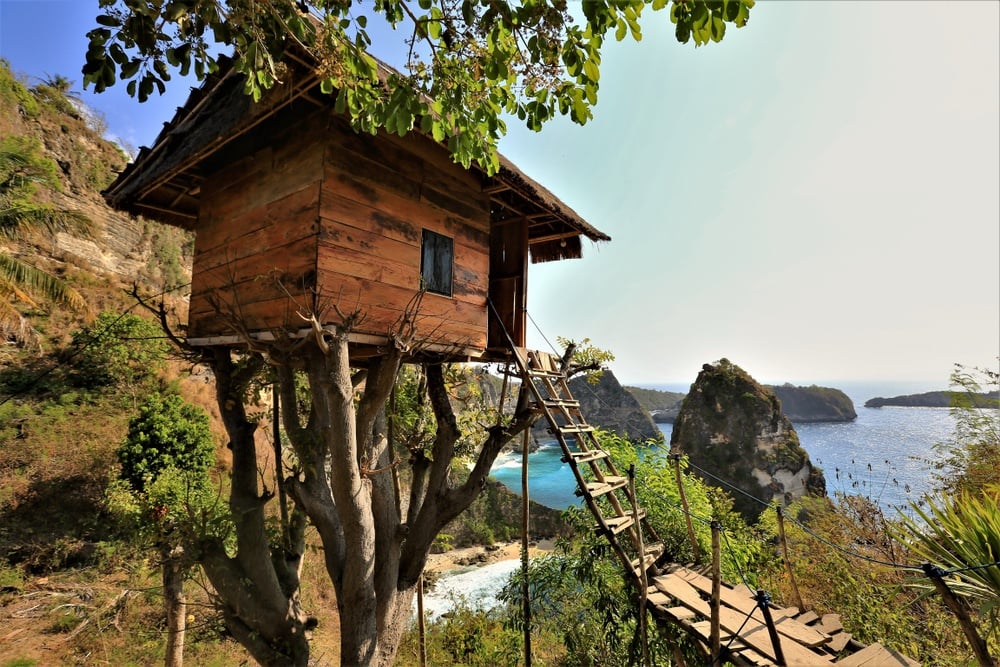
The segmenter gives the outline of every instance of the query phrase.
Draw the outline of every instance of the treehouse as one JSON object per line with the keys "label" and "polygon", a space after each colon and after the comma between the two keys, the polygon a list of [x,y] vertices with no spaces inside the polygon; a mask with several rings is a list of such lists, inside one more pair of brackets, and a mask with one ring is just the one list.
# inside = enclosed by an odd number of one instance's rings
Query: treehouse
{"label": "treehouse", "polygon": [[111,206],[195,232],[195,251],[187,336],[192,345],[239,345],[251,338],[302,335],[311,325],[302,315],[319,313],[323,325],[340,323],[344,314],[361,313],[351,332],[352,360],[376,352],[409,309],[414,311],[418,350],[451,360],[501,358],[511,343],[524,346],[528,263],[581,257],[583,236],[595,242],[611,240],[503,157],[496,176],[454,164],[446,147],[416,130],[402,137],[381,131],[377,135],[357,134],[333,107],[334,96],[321,94],[317,77],[310,67],[291,67],[288,76],[257,103],[243,92],[243,77],[224,66],[189,97],[149,149],[145,148],[104,193]]}

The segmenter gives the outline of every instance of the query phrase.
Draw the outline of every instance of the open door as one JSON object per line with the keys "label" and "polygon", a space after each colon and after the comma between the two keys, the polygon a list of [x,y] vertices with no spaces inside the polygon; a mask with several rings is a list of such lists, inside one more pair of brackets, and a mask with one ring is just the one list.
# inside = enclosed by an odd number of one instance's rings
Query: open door
{"label": "open door", "polygon": [[505,349],[509,347],[508,334],[516,346],[525,347],[527,295],[526,290],[528,250],[528,225],[526,219],[520,218],[493,224],[491,228],[489,297],[496,311],[488,317],[488,349]]}

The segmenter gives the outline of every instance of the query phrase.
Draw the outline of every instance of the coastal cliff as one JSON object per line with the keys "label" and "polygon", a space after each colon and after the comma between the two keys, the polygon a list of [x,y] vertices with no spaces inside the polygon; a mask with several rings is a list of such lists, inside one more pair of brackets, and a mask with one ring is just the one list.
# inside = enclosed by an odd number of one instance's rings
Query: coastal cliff
{"label": "coastal cliff", "polygon": [[[662,433],[653,421],[648,411],[643,408],[632,394],[622,386],[610,370],[604,370],[597,382],[592,383],[584,376],[576,376],[569,380],[568,385],[575,399],[579,401],[582,414],[590,425],[615,433],[631,441],[662,440]],[[534,425],[533,434],[536,440],[552,439],[552,435],[548,431],[549,425],[543,420]]]}
{"label": "coastal cliff", "polygon": [[[806,452],[801,446],[791,421],[781,411],[780,402],[773,392],[758,383],[740,368],[725,358],[713,365],[705,364],[684,401],[674,425],[670,444],[673,451],[689,455],[690,462],[766,503],[776,499],[786,504],[805,495],[826,496],[826,486],[822,471],[812,465]],[[750,521],[754,521],[764,509],[762,505],[739,493],[734,493],[734,508]],[[719,485],[715,480],[708,478],[707,483]]]}
{"label": "coastal cliff", "polygon": [[[782,411],[794,423],[839,422],[849,422],[855,420],[857,416],[852,400],[840,389],[817,386],[797,386],[787,383],[779,386],[765,385],[780,399]],[[674,423],[681,407],[685,394],[681,393],[639,388],[630,386],[625,388],[637,398],[645,410],[649,411],[655,423]]]}
{"label": "coastal cliff", "polygon": [[838,389],[813,385],[806,387],[795,386],[787,383],[779,386],[767,386],[780,399],[782,412],[794,423],[834,422],[847,422],[855,420],[857,416],[853,402],[844,392]]}

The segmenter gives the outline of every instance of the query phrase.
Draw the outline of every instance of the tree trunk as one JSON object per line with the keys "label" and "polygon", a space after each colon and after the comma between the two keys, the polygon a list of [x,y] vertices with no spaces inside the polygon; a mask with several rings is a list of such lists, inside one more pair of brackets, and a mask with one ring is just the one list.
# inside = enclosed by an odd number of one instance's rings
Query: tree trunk
{"label": "tree trunk", "polygon": [[[249,383],[264,365],[260,355],[250,355],[237,366],[229,349],[220,347],[206,351],[216,378],[217,403],[230,440],[229,446],[232,451],[232,481],[229,504],[236,537],[236,556],[231,558],[221,537],[207,538],[201,546],[199,561],[217,593],[227,627],[259,663],[266,665],[308,665],[309,647],[306,631],[314,622],[302,612],[298,594],[298,569],[301,564],[301,553],[284,554],[280,545],[270,545],[263,509],[273,494],[261,491],[254,435],[257,426],[247,420],[244,396]],[[292,528],[300,532],[289,540],[301,550],[301,531],[305,526],[292,523]]]}
{"label": "tree trunk", "polygon": [[161,569],[167,625],[167,636],[165,658],[165,667],[183,667],[183,655],[186,625],[186,600],[183,589],[184,571],[183,560],[183,547],[177,546],[172,548],[166,547],[162,549],[162,559]]}
{"label": "tree trunk", "polygon": [[[420,450],[411,457],[413,488],[405,506],[391,477],[395,460],[386,433],[384,413],[408,341],[401,339],[368,362],[367,370],[351,375],[348,340],[350,317],[335,331],[315,325],[313,340],[277,341],[266,356],[277,367],[284,429],[298,465],[284,485],[295,506],[292,516],[306,515],[322,541],[327,572],[336,594],[341,634],[341,665],[390,667],[407,624],[415,588],[431,546],[440,530],[479,496],[493,462],[504,444],[530,426],[538,417],[526,408],[524,394],[510,423],[490,428],[474,467],[464,484],[452,487],[452,467],[459,431],[440,364],[427,366],[427,389],[437,425],[429,457]],[[299,607],[298,570],[302,554],[300,525],[294,553],[287,553],[277,544],[269,544],[263,511],[272,494],[261,488],[253,434],[256,426],[248,421],[244,398],[248,382],[263,365],[263,356],[251,352],[237,366],[227,349],[211,350],[219,407],[230,438],[233,460],[230,503],[237,544],[236,557],[229,557],[220,539],[206,541],[199,558],[219,597],[228,629],[264,665],[307,665],[309,656],[307,633],[312,624]],[[300,423],[294,368],[306,371],[312,403],[306,424]],[[364,392],[356,395],[363,375]]]}

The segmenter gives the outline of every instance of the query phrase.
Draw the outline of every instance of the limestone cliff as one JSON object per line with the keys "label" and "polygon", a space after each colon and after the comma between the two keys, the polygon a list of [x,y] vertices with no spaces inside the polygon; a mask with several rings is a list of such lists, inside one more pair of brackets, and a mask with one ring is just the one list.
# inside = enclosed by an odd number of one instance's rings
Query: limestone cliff
{"label": "limestone cliff", "polygon": [[[622,386],[610,370],[604,370],[597,382],[592,383],[584,376],[573,377],[568,383],[571,393],[580,403],[580,409],[588,424],[620,435],[632,441],[644,441],[649,439],[662,440],[662,433],[653,421],[648,411],[644,410],[634,396]],[[533,434],[537,440],[551,439],[552,435],[547,430],[549,425],[542,419],[533,430]]]}
{"label": "limestone cliff", "polygon": [[[774,394],[751,378],[747,373],[725,358],[714,365],[706,364],[686,397],[673,427],[671,448],[690,457],[692,463],[766,503],[776,498],[785,504],[806,494],[825,496],[825,480],[821,470],[812,466],[807,453],[801,446],[791,421],[781,412],[780,402]],[[735,509],[750,521],[755,521],[764,507],[740,493],[732,492]],[[707,477],[706,482],[719,485]]]}
{"label": "limestone cliff", "polygon": [[838,389],[813,385],[806,387],[801,387],[786,383],[782,385],[767,387],[779,398],[783,413],[794,423],[834,422],[847,422],[855,420],[857,416],[853,402],[844,392]]}

